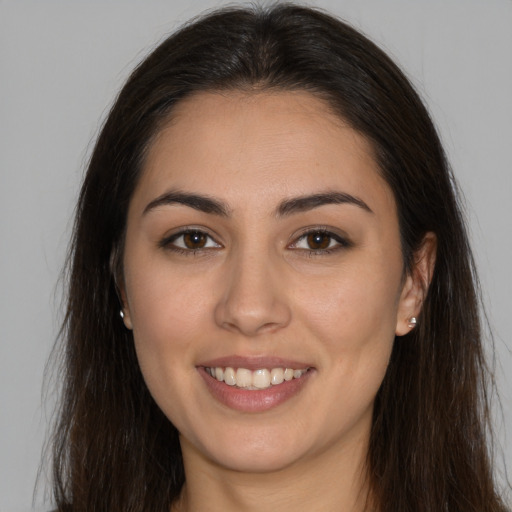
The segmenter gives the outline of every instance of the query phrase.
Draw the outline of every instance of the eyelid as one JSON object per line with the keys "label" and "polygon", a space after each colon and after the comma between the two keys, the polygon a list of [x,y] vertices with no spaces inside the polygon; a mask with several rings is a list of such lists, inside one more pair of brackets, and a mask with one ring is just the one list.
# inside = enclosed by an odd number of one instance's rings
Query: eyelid
{"label": "eyelid", "polygon": [[[342,233],[337,229],[330,226],[318,225],[304,227],[289,238],[292,240],[287,244],[287,248],[305,252],[311,255],[317,255],[328,254],[338,250],[350,248],[353,244],[346,234]],[[217,249],[224,248],[224,245],[218,241],[219,236],[211,233],[211,230],[202,226],[193,226],[181,226],[165,236],[158,242],[158,246],[164,249],[188,255],[195,254],[202,251],[206,252]],[[322,234],[332,239],[336,243],[322,249],[305,248],[297,247],[299,243],[311,234]],[[176,244],[175,241],[188,233],[199,233],[205,235],[209,240],[208,245],[203,247],[199,247],[195,249]]]}
{"label": "eyelid", "polygon": [[[220,248],[224,247],[218,240],[217,236],[211,233],[210,229],[200,226],[184,226],[177,228],[170,234],[165,235],[158,243],[159,247],[183,253],[194,253],[200,251]],[[211,246],[194,249],[187,248],[183,246],[175,245],[174,242],[188,233],[200,233],[205,235],[209,240],[214,241],[215,247],[211,247]]]}
{"label": "eyelid", "polygon": [[[292,241],[288,245],[289,248],[305,251],[311,254],[328,254],[337,250],[349,248],[353,246],[353,244],[346,234],[343,234],[333,227],[320,225],[321,226],[310,226],[303,228],[297,233],[293,234]],[[329,237],[336,242],[336,246],[331,246],[324,249],[310,249],[297,247],[300,241],[304,240],[308,235],[317,233],[322,234]]]}

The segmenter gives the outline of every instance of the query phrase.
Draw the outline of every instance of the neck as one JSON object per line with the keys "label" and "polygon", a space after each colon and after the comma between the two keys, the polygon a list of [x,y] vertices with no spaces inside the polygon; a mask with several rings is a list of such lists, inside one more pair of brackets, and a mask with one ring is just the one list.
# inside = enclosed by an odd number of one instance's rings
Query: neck
{"label": "neck", "polygon": [[330,447],[321,454],[314,457],[269,473],[248,473],[231,470],[203,457],[192,445],[182,439],[182,449],[185,463],[186,483],[179,501],[173,508],[173,512],[198,512],[206,510],[210,512],[259,512],[263,510],[277,510],[284,512],[303,510],[362,512],[366,510],[368,491],[365,476],[365,462],[367,450],[367,442],[361,441],[344,448]]}

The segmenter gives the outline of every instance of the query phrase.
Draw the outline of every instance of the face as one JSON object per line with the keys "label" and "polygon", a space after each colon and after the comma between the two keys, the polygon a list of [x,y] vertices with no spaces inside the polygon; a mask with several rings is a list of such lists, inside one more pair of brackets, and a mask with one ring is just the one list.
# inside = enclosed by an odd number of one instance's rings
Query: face
{"label": "face", "polygon": [[395,334],[407,332],[407,319],[415,313],[414,282],[404,275],[396,208],[392,192],[380,176],[368,142],[330,112],[322,101],[306,93],[229,94],[200,93],[184,101],[174,110],[171,121],[159,134],[149,152],[142,176],[130,203],[125,244],[123,297],[126,326],[132,330],[139,362],[148,387],[158,405],[180,432],[183,451],[218,465],[242,471],[270,471],[296,464],[311,463],[329,451],[347,450],[368,440],[374,399],[386,371]]}

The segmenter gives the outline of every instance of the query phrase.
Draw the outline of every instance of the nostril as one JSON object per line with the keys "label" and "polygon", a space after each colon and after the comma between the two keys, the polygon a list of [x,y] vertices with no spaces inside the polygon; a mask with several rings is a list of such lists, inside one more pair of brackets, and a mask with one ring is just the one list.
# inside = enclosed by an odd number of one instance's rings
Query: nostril
{"label": "nostril", "polygon": [[286,294],[277,266],[272,264],[267,253],[263,253],[254,247],[247,247],[233,255],[233,259],[230,262],[230,267],[226,269],[225,279],[221,286],[221,292],[215,308],[215,322],[222,328],[249,336],[276,331],[289,323],[291,317]]}
{"label": "nostril", "polygon": [[291,316],[290,311],[286,304],[273,301],[267,304],[261,303],[258,305],[254,304],[250,305],[241,303],[236,303],[233,298],[229,300],[219,303],[215,310],[215,322],[221,327],[230,331],[234,331],[239,332],[247,336],[254,336],[265,333],[267,334],[279,330],[288,324]]}

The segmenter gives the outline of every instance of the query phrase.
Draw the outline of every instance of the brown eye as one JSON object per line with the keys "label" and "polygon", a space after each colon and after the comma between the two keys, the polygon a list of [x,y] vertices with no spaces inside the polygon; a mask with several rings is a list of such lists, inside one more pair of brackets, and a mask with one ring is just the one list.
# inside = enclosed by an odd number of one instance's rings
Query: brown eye
{"label": "brown eye", "polygon": [[317,228],[306,232],[293,243],[289,246],[292,249],[297,249],[303,251],[309,255],[328,255],[343,249],[347,249],[352,247],[352,243],[346,238],[336,233],[321,228]]}
{"label": "brown eye", "polygon": [[308,247],[313,250],[321,250],[326,249],[331,245],[332,237],[325,233],[317,232],[309,233],[306,238]]}
{"label": "brown eye", "polygon": [[200,252],[212,249],[219,249],[223,246],[217,242],[206,232],[198,230],[184,230],[162,240],[159,244],[159,246],[168,250],[173,250],[182,253],[196,254],[199,250]]}
{"label": "brown eye", "polygon": [[208,238],[206,234],[201,232],[193,231],[195,232],[188,232],[183,234],[183,242],[185,247],[192,250],[196,249],[200,249],[206,246]]}

